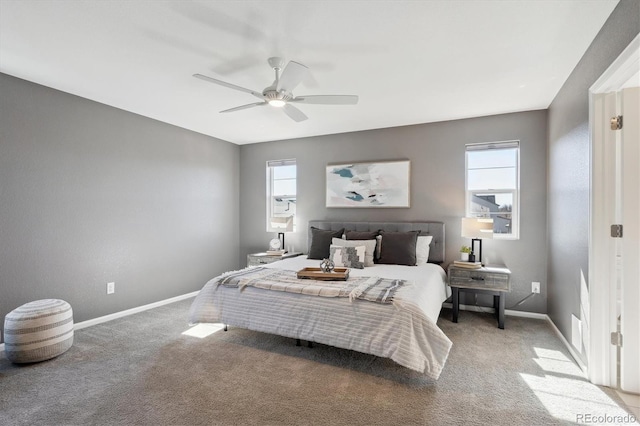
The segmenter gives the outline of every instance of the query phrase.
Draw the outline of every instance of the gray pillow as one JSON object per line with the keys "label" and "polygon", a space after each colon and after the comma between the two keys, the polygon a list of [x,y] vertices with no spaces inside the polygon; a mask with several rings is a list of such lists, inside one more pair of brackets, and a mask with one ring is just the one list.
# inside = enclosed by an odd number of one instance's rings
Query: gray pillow
{"label": "gray pillow", "polygon": [[[347,240],[373,240],[378,238],[379,232],[378,230],[374,231],[356,231],[346,230],[345,235]],[[376,248],[374,252],[374,262],[378,261],[380,250],[379,244],[380,246],[379,239],[377,241]]]}
{"label": "gray pillow", "polygon": [[362,269],[364,268],[365,251],[366,250],[364,245],[355,247],[346,247],[334,245],[330,245],[330,258],[334,263],[335,266],[351,268]]}
{"label": "gray pillow", "polygon": [[330,247],[333,238],[342,238],[344,228],[336,231],[324,230],[313,227],[311,227],[311,242],[308,257],[308,259],[317,259],[321,260],[329,257],[330,251]]}
{"label": "gray pillow", "polygon": [[350,241],[339,238],[332,238],[332,244],[341,246],[346,247],[350,247],[365,246],[365,258],[364,265],[365,267],[374,266],[374,253],[376,244],[376,240],[352,240]]}
{"label": "gray pillow", "polygon": [[381,231],[382,238],[381,243],[381,250],[379,264],[392,264],[416,266],[416,251],[417,237],[421,231],[395,232],[389,232]]}

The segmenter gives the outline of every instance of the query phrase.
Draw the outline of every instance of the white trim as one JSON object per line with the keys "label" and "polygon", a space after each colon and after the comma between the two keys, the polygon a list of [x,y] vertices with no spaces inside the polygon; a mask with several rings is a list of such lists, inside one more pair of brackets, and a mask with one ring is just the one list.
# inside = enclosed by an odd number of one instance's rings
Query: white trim
{"label": "white trim", "polygon": [[[507,141],[474,143],[465,145],[465,217],[477,217],[475,213],[471,211],[473,194],[480,193],[512,194],[511,229],[511,234],[494,233],[492,238],[500,240],[519,240],[520,216],[520,194],[521,190],[520,186],[521,166],[521,145],[520,140],[511,140]],[[469,189],[469,154],[478,151],[489,151],[494,150],[502,150],[515,149],[516,157],[516,162],[515,166],[516,176],[515,188],[509,189],[497,189],[493,188],[475,189]]]}
{"label": "white trim", "polygon": [[74,330],[78,330],[110,321],[158,307],[183,300],[196,296],[199,291],[194,292],[182,295],[141,306],[122,311],[96,318],[80,322],[74,325]]}
{"label": "white trim", "polygon": [[[99,324],[147,310],[190,298],[196,296],[199,291],[195,291],[187,294],[160,301],[108,315],[74,324],[74,330],[82,329],[90,326]],[[582,371],[586,373],[586,368],[569,343],[560,332],[551,319],[545,314],[531,312],[510,310],[505,310],[505,315],[512,316],[546,320],[551,326],[559,338],[564,344]],[[489,308],[472,305],[464,305],[459,305],[461,310],[492,313],[496,311],[492,308]],[[443,303],[442,306],[448,308],[452,308],[452,303]],[[0,346],[0,352],[4,352],[4,342]]]}
{"label": "white trim", "polygon": [[547,314],[536,313],[532,312],[512,310],[505,310],[505,315],[510,316],[527,318],[543,320],[549,320],[549,318]]}
{"label": "white trim", "polygon": [[587,368],[585,364],[581,361],[580,357],[569,342],[566,339],[560,331],[552,320],[546,315],[548,322],[552,328],[555,332],[557,336],[564,344],[578,366],[581,369],[585,379],[587,379]]}
{"label": "white trim", "polygon": [[[545,314],[524,311],[510,310],[505,309],[505,315],[507,316],[520,317],[543,320],[547,320],[548,316]],[[490,313],[495,313],[495,309],[490,307],[485,307],[474,305],[468,305],[460,304],[459,306],[460,310],[464,310],[468,311]],[[442,304],[443,307],[451,309],[452,307],[452,303],[446,302]]]}
{"label": "white trim", "polygon": [[589,312],[587,336],[589,344],[586,350],[589,380],[595,384],[616,387],[616,360],[615,349],[610,343],[610,332],[615,329],[615,292],[609,285],[611,274],[609,260],[611,251],[607,225],[612,223],[607,212],[602,208],[610,203],[608,184],[612,174],[611,167],[605,163],[605,142],[601,133],[595,125],[595,116],[603,114],[604,101],[596,95],[618,91],[623,88],[640,70],[640,33],[633,40],[589,89],[589,124],[590,146],[590,187],[588,284],[589,292]]}
{"label": "white trim", "polygon": [[[581,360],[579,356],[571,345],[561,333],[555,324],[547,314],[536,313],[532,312],[509,310],[505,310],[505,315],[517,317],[521,317],[535,319],[544,320],[548,322],[557,336],[565,346],[576,363],[583,373],[585,378],[587,378],[587,367]],[[465,305],[459,304],[460,310],[490,313],[494,313],[495,312],[494,308],[484,307],[473,305]],[[446,302],[441,305],[446,308],[452,308],[452,304],[447,302]]]}
{"label": "white trim", "polygon": [[[266,209],[266,232],[283,232],[283,230],[272,226],[271,221],[272,217],[276,216],[274,202],[274,197],[289,198],[296,198],[297,194],[297,182],[298,178],[297,167],[295,177],[290,179],[295,181],[296,191],[294,194],[274,194],[275,169],[278,167],[289,166],[297,166],[297,161],[296,157],[291,159],[277,160],[268,160],[266,163],[266,200],[267,204]],[[296,231],[296,215],[297,211],[292,214],[293,226],[293,231]],[[281,247],[281,249],[285,249],[285,247]]]}
{"label": "white trim", "polygon": [[589,89],[589,93],[605,93],[620,90],[637,73],[640,66],[640,34],[638,34],[618,57],[596,81]]}
{"label": "white trim", "polygon": [[[200,291],[196,291],[156,302],[137,307],[99,317],[74,324],[74,330],[80,330],[92,326],[138,313],[172,303],[195,297]],[[0,346],[0,352],[3,352],[5,346],[3,342]]]}

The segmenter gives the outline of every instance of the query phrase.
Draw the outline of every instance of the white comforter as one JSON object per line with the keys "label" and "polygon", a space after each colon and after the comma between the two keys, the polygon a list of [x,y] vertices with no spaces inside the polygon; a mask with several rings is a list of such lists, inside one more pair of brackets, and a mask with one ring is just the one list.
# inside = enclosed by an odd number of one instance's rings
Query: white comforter
{"label": "white comforter", "polygon": [[[389,358],[408,368],[422,372],[434,379],[438,378],[445,363],[452,343],[436,325],[442,302],[449,296],[445,272],[439,265],[426,264],[421,266],[377,265],[363,269],[351,269],[350,276],[371,276],[406,279],[414,284],[399,288],[392,304],[387,305],[357,300],[352,302],[347,298],[329,298],[274,291],[250,287],[243,290],[214,285],[215,278],[208,282],[195,299],[190,311],[190,323],[218,322],[258,331],[311,341]],[[298,271],[305,267],[320,265],[318,260],[307,260],[304,255],[263,266]]]}

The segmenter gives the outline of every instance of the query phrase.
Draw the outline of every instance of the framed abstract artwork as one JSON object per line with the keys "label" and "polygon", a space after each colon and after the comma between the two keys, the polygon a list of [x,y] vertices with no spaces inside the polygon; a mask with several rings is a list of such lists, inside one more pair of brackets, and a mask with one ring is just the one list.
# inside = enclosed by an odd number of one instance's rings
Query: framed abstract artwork
{"label": "framed abstract artwork", "polygon": [[326,207],[331,208],[358,207],[365,208],[410,208],[410,160],[404,160],[400,161],[367,162],[357,163],[334,164],[326,166]]}

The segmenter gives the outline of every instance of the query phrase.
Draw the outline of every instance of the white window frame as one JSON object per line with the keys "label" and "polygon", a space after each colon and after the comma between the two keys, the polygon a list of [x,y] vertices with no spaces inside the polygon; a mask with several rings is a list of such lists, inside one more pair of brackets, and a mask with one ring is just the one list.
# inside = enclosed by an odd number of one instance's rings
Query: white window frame
{"label": "white window frame", "polygon": [[[276,167],[296,165],[296,159],[272,160],[266,161],[266,177],[267,175],[266,202],[267,206],[266,211],[266,228],[267,232],[282,232],[282,229],[273,228],[271,224],[271,219],[274,215],[274,196],[276,195],[284,197],[297,197],[297,168],[296,171],[296,194],[274,194],[274,170]],[[295,232],[296,224],[296,215],[293,213],[293,226]]]}
{"label": "white window frame", "polygon": [[[511,224],[512,230],[511,234],[497,233],[492,234],[494,239],[515,240],[519,239],[520,222],[519,215],[520,208],[519,204],[520,196],[520,140],[510,140],[512,141],[489,142],[469,144],[465,145],[465,207],[466,217],[480,217],[471,210],[472,204],[472,200],[475,195],[487,193],[498,194],[511,194],[513,199],[511,215],[512,220]],[[488,188],[469,190],[469,174],[468,155],[470,151],[476,151],[498,149],[505,149],[507,148],[516,148],[516,178],[515,189],[500,189]]]}

